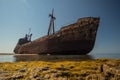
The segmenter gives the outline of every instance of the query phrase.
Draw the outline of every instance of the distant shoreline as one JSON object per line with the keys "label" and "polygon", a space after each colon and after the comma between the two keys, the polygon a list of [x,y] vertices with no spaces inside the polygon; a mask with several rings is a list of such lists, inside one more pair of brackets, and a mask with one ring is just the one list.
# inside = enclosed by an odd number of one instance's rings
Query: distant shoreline
{"label": "distant shoreline", "polygon": [[21,54],[9,53],[0,53],[0,55],[39,55],[37,54]]}
{"label": "distant shoreline", "polygon": [[14,53],[0,53],[0,55],[14,55]]}

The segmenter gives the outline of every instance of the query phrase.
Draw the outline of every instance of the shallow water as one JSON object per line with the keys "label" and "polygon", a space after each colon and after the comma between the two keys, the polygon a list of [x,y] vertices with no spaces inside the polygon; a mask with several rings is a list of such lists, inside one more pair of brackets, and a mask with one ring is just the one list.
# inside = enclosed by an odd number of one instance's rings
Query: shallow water
{"label": "shallow water", "polygon": [[0,55],[0,62],[12,62],[27,61],[67,61],[65,60],[74,61],[87,60],[101,58],[111,58],[120,59],[120,54],[116,53],[118,54],[96,54],[82,55],[13,55],[15,54],[11,55]]}

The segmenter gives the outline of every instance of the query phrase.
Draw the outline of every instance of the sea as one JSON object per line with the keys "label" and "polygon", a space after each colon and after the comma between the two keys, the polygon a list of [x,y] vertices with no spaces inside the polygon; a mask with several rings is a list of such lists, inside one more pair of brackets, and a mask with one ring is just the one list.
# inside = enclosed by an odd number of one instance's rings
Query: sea
{"label": "sea", "polygon": [[109,58],[116,59],[120,59],[120,53],[100,53],[102,54],[98,53],[94,54],[96,53],[92,54],[84,55],[44,55],[30,54],[0,54],[0,62],[14,62],[29,61],[56,61],[54,62],[59,61],[74,61],[89,60],[101,58]]}

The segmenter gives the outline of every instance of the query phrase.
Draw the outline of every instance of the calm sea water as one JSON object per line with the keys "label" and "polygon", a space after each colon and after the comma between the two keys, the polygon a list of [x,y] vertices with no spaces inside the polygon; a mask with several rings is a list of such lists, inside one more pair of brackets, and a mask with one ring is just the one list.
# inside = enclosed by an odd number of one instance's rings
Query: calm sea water
{"label": "calm sea water", "polygon": [[90,59],[105,58],[111,58],[120,59],[120,54],[118,53],[116,54],[96,54],[82,55],[0,55],[0,62],[12,62],[27,61],[63,61],[68,60],[73,61],[86,60]]}

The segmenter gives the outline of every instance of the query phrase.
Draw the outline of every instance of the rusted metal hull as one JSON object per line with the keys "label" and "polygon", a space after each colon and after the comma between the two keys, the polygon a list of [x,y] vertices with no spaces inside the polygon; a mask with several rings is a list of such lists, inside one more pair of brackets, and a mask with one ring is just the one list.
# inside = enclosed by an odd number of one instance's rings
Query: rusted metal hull
{"label": "rusted metal hull", "polygon": [[59,31],[54,34],[47,36],[42,37],[31,42],[27,43],[26,43],[22,45],[17,44],[14,50],[15,53],[18,54],[60,54],[61,55],[66,54],[64,55],[75,54],[84,55],[88,53],[93,49],[95,42],[95,40],[96,36],[99,23],[99,18],[95,18],[87,17],[89,18],[84,18],[80,19],[75,23],[61,28]]}
{"label": "rusted metal hull", "polygon": [[29,46],[22,46],[18,52],[20,54],[26,53],[27,54],[36,54],[34,53],[41,54],[86,54],[91,51],[94,45],[94,42],[90,40],[77,40],[73,41],[61,42],[56,42],[49,40],[51,41],[47,40],[45,40],[47,41],[39,42],[33,45],[34,44],[30,43]]}

